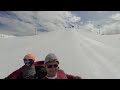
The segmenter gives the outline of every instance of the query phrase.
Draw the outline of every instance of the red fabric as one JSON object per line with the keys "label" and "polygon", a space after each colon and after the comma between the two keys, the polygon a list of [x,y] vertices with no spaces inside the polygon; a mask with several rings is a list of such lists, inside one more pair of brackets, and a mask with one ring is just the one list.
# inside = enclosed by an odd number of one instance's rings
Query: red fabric
{"label": "red fabric", "polygon": [[25,66],[26,65],[23,66],[17,70],[12,73],[7,77],[4,79],[16,79],[17,76],[24,70]]}
{"label": "red fabric", "polygon": [[57,79],[68,79],[66,75],[63,70],[58,70],[57,73]]}
{"label": "red fabric", "polygon": [[83,79],[79,76],[75,76],[66,74],[67,78],[70,79]]}
{"label": "red fabric", "polygon": [[37,61],[33,64],[35,64],[35,66],[44,66],[44,61]]}
{"label": "red fabric", "polygon": [[[16,79],[19,74],[24,70],[25,66],[26,65],[23,66],[10,74],[10,75],[5,78],[6,79]],[[44,66],[44,61],[37,61],[33,63],[36,65],[34,66]]]}
{"label": "red fabric", "polygon": [[74,79],[74,77],[75,76],[71,75],[66,74],[67,78],[70,79]]}

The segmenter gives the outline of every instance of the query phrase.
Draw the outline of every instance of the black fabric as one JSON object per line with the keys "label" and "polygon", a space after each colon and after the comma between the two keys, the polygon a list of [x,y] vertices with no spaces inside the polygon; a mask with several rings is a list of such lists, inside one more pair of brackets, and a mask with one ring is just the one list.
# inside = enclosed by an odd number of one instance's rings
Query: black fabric
{"label": "black fabric", "polygon": [[[23,74],[22,71],[16,79],[25,79],[27,78],[24,78],[22,74]],[[29,78],[26,79],[36,79],[35,78],[35,76],[29,76]]]}
{"label": "black fabric", "polygon": [[[26,78],[25,78],[22,76],[22,72],[16,79],[26,79]],[[29,78],[27,78],[28,79],[35,79],[35,77],[33,76],[29,76]]]}
{"label": "black fabric", "polygon": [[[34,76],[27,78],[30,79],[41,79],[47,75],[47,72],[44,66],[35,66],[36,74]],[[22,71],[16,79],[25,79],[22,74],[23,74]]]}
{"label": "black fabric", "polygon": [[36,74],[35,65],[32,64],[31,66],[26,66],[24,69],[19,75],[16,79],[34,79],[34,75]]}
{"label": "black fabric", "polygon": [[38,79],[41,79],[47,75],[47,71],[46,71],[45,67],[41,66],[35,66],[36,71],[36,75],[34,76]]}

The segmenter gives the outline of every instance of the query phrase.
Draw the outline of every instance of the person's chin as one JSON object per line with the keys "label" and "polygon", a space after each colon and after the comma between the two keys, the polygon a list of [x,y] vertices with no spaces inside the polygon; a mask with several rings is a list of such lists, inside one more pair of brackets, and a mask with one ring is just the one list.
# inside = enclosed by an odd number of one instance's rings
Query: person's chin
{"label": "person's chin", "polygon": [[30,66],[30,64],[26,64],[26,66]]}
{"label": "person's chin", "polygon": [[53,77],[57,74],[52,74],[49,76]]}

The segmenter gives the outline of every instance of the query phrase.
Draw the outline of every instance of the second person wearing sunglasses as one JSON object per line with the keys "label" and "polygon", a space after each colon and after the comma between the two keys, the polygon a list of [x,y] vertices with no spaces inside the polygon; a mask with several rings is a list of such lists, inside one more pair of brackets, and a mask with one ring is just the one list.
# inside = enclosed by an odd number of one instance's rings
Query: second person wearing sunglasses
{"label": "second person wearing sunglasses", "polygon": [[47,73],[47,75],[42,79],[81,79],[81,77],[77,76],[70,75],[66,74],[65,73],[63,70],[60,70],[58,64],[59,66],[59,62],[55,54],[53,53],[49,53],[46,57],[44,62]]}

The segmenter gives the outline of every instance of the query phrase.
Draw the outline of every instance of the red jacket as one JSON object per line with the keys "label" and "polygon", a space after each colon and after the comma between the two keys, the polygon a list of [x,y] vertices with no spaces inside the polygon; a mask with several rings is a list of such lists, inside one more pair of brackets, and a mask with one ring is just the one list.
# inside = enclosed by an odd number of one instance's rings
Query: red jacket
{"label": "red jacket", "polygon": [[[24,64],[22,67],[16,70],[6,77],[5,79],[16,79],[19,74],[23,71],[26,66]],[[44,66],[44,61],[36,61],[35,63],[34,61],[35,66]]]}

